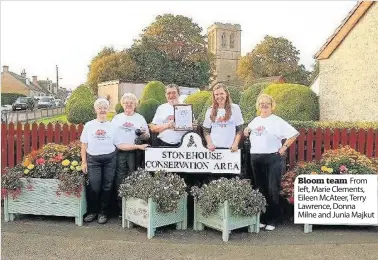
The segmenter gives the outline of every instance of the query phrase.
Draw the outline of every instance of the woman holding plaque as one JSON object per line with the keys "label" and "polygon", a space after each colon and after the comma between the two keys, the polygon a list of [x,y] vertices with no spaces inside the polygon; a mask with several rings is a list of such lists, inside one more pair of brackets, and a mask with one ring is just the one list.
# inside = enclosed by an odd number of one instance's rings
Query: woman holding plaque
{"label": "woman holding plaque", "polygon": [[212,98],[213,98],[212,106],[207,110],[203,124],[204,137],[205,137],[208,149],[212,151],[216,148],[229,148],[233,152],[237,151],[242,132],[242,127],[244,122],[240,108],[237,104],[233,104],[227,87],[223,83],[219,83],[214,86]]}
{"label": "woman holding plaque", "polygon": [[174,105],[179,104],[179,87],[175,84],[170,84],[165,87],[165,92],[167,103],[160,105],[157,109],[154,117],[151,123],[150,128],[152,133],[158,133],[157,139],[158,137],[159,146],[173,147],[177,147],[181,141],[182,137],[187,131],[175,131],[174,116]]}
{"label": "woman holding plaque", "polygon": [[115,156],[115,131],[113,125],[107,119],[107,114],[109,106],[109,102],[105,98],[100,98],[95,101],[94,106],[97,116],[97,118],[86,123],[84,127],[80,138],[81,144],[82,171],[88,174],[87,199],[88,207],[88,213],[84,219],[85,222],[91,222],[98,216],[98,223],[103,224],[107,222],[107,216],[109,203],[115,176],[116,157]]}
{"label": "woman holding plaque", "polygon": [[[136,157],[135,150],[145,150],[148,145],[146,144],[135,144],[138,132],[141,132],[141,138],[145,140],[149,139],[149,131],[147,123],[143,116],[135,112],[138,101],[136,96],[131,93],[126,93],[121,97],[120,102],[125,112],[118,114],[112,119],[112,123],[115,127],[117,136],[116,141],[117,150],[116,157],[116,190],[118,191],[119,188],[124,179],[136,169]],[[117,196],[118,207],[120,212],[122,208],[122,200]]]}
{"label": "woman holding plaque", "polygon": [[[254,182],[254,186],[265,196],[268,205],[266,213],[261,216],[260,227],[264,228],[269,231],[274,230],[277,221],[280,214],[279,197],[281,177],[283,172],[285,163],[284,156],[288,147],[294,142],[299,134],[297,130],[280,117],[273,114],[276,104],[273,98],[267,94],[263,94],[258,97],[256,104],[256,109],[260,112],[260,116],[254,118],[244,130],[244,135],[250,137],[251,149],[250,147],[251,161],[251,166]],[[285,143],[282,146],[282,139],[286,139]]]}

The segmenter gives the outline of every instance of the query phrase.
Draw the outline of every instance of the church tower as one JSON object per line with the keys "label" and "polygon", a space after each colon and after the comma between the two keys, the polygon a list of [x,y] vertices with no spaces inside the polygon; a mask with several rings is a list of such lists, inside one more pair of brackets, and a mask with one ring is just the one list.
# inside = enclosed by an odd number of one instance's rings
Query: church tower
{"label": "church tower", "polygon": [[228,24],[216,23],[211,26],[207,29],[208,37],[208,47],[211,53],[215,55],[216,59],[215,64],[216,68],[215,75],[215,79],[217,82],[228,81],[233,81],[237,80],[237,75],[236,73],[238,64],[241,57],[241,26],[238,24]]}

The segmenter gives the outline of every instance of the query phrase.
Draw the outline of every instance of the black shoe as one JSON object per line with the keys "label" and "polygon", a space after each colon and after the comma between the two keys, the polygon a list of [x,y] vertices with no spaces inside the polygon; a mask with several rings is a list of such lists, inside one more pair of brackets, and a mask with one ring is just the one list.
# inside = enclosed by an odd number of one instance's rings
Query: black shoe
{"label": "black shoe", "polygon": [[108,220],[106,215],[100,214],[98,217],[98,223],[101,224],[105,224],[107,221]]}
{"label": "black shoe", "polygon": [[84,218],[84,222],[92,222],[97,216],[97,214],[95,214],[91,213],[93,214],[89,214]]}

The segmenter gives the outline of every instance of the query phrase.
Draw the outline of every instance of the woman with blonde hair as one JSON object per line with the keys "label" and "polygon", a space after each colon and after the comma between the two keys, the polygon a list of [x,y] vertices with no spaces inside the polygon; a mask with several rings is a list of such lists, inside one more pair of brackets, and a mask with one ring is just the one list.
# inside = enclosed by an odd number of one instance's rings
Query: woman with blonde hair
{"label": "woman with blonde hair", "polygon": [[[260,221],[260,227],[270,231],[274,230],[277,221],[280,215],[279,196],[281,178],[285,163],[284,156],[288,147],[294,142],[299,134],[297,130],[279,116],[273,114],[276,104],[275,100],[270,95],[262,94],[257,98],[256,105],[256,109],[260,112],[260,116],[254,118],[244,130],[244,135],[250,138],[250,150],[251,166],[253,177],[254,188],[259,189],[266,199],[268,204],[266,213],[261,216]],[[282,145],[283,139],[287,141]]]}
{"label": "woman with blonde hair", "polygon": [[212,151],[216,148],[229,148],[233,152],[237,151],[242,132],[242,126],[244,122],[240,108],[237,104],[233,104],[227,87],[223,83],[219,83],[214,86],[212,96],[212,106],[207,110],[203,124],[204,134],[207,144],[207,148]]}
{"label": "woman with blonde hair", "polygon": [[[149,138],[149,131],[147,123],[144,117],[138,113],[136,113],[136,107],[138,103],[137,97],[132,93],[126,93],[121,97],[120,102],[125,112],[116,115],[112,120],[112,123],[116,129],[117,136],[116,147],[117,145],[116,162],[116,187],[117,191],[125,178],[134,171],[136,170],[136,157],[135,150],[145,150],[148,145],[146,144],[135,144],[135,139],[137,138],[136,131],[140,130],[142,133],[142,138],[146,140]],[[122,202],[120,197],[117,197],[118,211],[120,214],[122,207]]]}

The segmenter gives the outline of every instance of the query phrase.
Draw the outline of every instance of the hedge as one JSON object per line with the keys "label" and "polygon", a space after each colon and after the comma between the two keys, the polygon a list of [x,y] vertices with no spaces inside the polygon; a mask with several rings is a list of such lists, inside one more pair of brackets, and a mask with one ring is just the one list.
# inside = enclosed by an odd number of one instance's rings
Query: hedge
{"label": "hedge", "polygon": [[115,110],[117,114],[123,113],[124,111],[124,109],[120,103],[117,103],[115,107]]}
{"label": "hedge", "polygon": [[81,103],[85,101],[92,103],[92,108],[95,100],[95,98],[90,88],[87,86],[83,84],[82,84],[73,91],[70,97],[67,102],[65,110],[67,116],[68,116],[70,112],[71,106],[76,103]]}
{"label": "hedge", "polygon": [[250,122],[256,115],[256,101],[261,92],[271,84],[269,83],[257,83],[259,84],[250,85],[249,88],[244,91],[241,95],[240,101],[239,103],[242,113],[245,122]]}
{"label": "hedge", "polygon": [[67,114],[67,118],[68,122],[76,124],[80,124],[81,123],[83,124],[96,118],[96,114],[94,108],[94,103],[89,100],[88,101],[78,102],[73,103],[71,106],[69,113]]}
{"label": "hedge", "polygon": [[230,94],[232,102],[236,104],[239,104],[241,96],[242,90],[236,87],[227,87],[228,90]]}
{"label": "hedge", "polygon": [[160,104],[165,103],[166,103],[165,88],[165,86],[162,82],[158,81],[152,81],[148,83],[143,90],[142,96],[140,101],[141,103],[146,101],[151,98],[157,100]]}
{"label": "hedge", "polygon": [[16,101],[18,97],[26,97],[26,95],[17,93],[1,93],[1,105],[11,105]]}
{"label": "hedge", "polygon": [[192,104],[193,108],[193,112],[196,119],[197,119],[202,111],[205,104],[208,99],[211,98],[212,94],[212,92],[208,91],[201,91],[190,95],[185,99],[184,103],[187,104]]}
{"label": "hedge", "polygon": [[158,100],[151,98],[145,101],[141,102],[137,109],[137,112],[143,116],[147,122],[148,123],[150,123],[152,120],[158,107],[161,103]]}
{"label": "hedge", "polygon": [[279,116],[286,120],[311,121],[318,120],[319,116],[319,105],[318,98],[314,92],[308,87],[303,85],[295,84],[272,84],[263,90],[263,93],[267,94],[273,97],[277,104],[276,108],[274,113]]}

